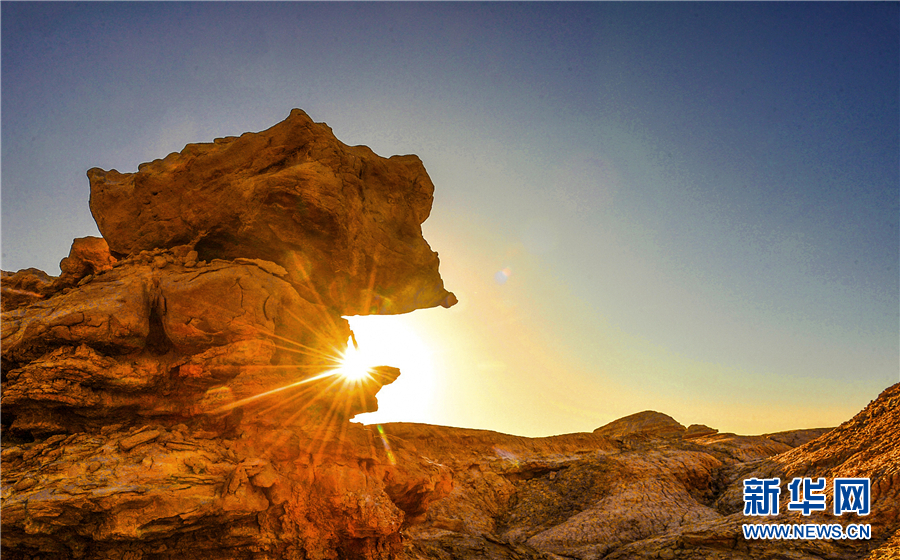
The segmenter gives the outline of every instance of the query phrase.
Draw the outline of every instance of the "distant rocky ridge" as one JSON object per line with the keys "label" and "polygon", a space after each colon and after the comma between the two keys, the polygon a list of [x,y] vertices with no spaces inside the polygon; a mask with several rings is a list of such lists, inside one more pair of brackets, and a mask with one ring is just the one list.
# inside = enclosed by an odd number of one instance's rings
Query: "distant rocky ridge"
{"label": "distant rocky ridge", "polygon": [[[529,439],[486,431],[400,423],[375,427],[348,422],[355,414],[377,409],[376,392],[401,374],[395,367],[375,368],[366,382],[353,384],[330,374],[352,334],[343,315],[399,312],[456,302],[439,277],[437,256],[422,238],[420,225],[430,211],[433,186],[416,156],[378,157],[367,148],[344,146],[327,127],[295,109],[285,121],[261,132],[192,145],[129,174],[91,169],[91,208],[104,238],[76,238],[57,278],[32,268],[2,275],[2,392],[0,396],[0,552],[4,560],[78,558],[89,560],[277,559],[770,558],[896,558],[898,544],[900,385],[889,388],[856,417],[838,428],[741,437],[700,425],[686,427],[660,412],[647,411],[618,420],[591,432]],[[752,476],[871,476],[872,541],[746,541],[740,536],[742,479]]]}
{"label": "distant rocky ridge", "polygon": [[[780,558],[881,560],[900,556],[900,383],[887,389],[862,412],[836,429],[809,429],[758,436],[724,435],[704,426],[691,431],[664,414],[649,411],[622,418],[586,434],[527,439],[486,432],[405,424],[384,426],[396,449],[405,445],[449,468],[454,475],[451,495],[431,505],[423,522],[407,529],[406,554],[411,559],[485,558],[490,560],[553,559],[739,559]],[[864,518],[852,513],[838,518],[826,512],[806,518],[787,509],[788,491],[782,493],[779,517],[754,518],[743,515],[743,479],[779,477],[785,484],[794,477],[870,477],[872,512]],[[872,540],[745,540],[740,525],[755,522],[778,523],[866,523],[872,526]]]}
{"label": "distant rocky ridge", "polygon": [[617,438],[637,437],[645,439],[649,438],[682,437],[687,431],[685,427],[669,416],[655,411],[644,411],[614,421],[597,429],[592,433]]}

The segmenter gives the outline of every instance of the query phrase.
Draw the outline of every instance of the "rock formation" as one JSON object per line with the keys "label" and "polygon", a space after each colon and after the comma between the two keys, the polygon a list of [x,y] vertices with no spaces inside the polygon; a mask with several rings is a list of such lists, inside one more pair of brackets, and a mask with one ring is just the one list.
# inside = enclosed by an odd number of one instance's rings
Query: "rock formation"
{"label": "rock formation", "polygon": [[213,143],[187,145],[182,151],[140,166],[136,173],[122,173],[94,168],[88,171],[91,187],[90,207],[100,231],[115,257],[189,245],[201,261],[244,257],[275,262],[286,271],[285,279],[307,300],[337,309],[344,315],[403,313],[420,308],[454,304],[454,295],[444,290],[438,271],[438,258],[423,238],[420,226],[430,214],[434,187],[417,155],[379,157],[366,146],[347,146],[340,142],[326,125],[315,123],[302,111],[295,108],[287,119],[265,131],[218,139]]}
{"label": "rock formation", "polygon": [[344,315],[400,312],[456,302],[438,275],[438,259],[421,236],[421,224],[430,212],[433,186],[417,156],[379,157],[367,148],[342,145],[327,127],[295,109],[285,121],[263,132],[187,146],[182,152],[141,166],[136,174],[90,169],[91,207],[104,238],[77,238],[56,279],[34,269],[3,274],[2,366],[2,553],[4,558],[187,558],[389,558],[400,550],[400,530],[449,489],[449,472],[416,456],[399,464],[373,430],[347,422],[356,414],[377,409],[375,393],[400,375],[394,367],[377,367],[361,382],[349,382],[334,373],[351,333]]}

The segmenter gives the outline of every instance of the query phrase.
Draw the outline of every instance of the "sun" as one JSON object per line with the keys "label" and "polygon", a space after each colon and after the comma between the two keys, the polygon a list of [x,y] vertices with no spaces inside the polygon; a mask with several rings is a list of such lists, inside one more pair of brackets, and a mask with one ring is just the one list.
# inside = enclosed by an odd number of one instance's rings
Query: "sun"
{"label": "sun", "polygon": [[400,369],[401,375],[395,382],[382,388],[377,395],[379,408],[377,412],[359,415],[353,421],[369,424],[393,421],[407,421],[430,422],[433,414],[435,375],[434,353],[421,323],[409,315],[356,316],[347,318],[354,332],[358,347],[349,342],[337,372],[348,383],[362,383],[369,379],[371,368],[379,366],[392,366]]}
{"label": "sun", "polygon": [[371,361],[348,339],[348,347],[341,357],[340,364],[335,372],[346,382],[354,384],[358,384],[367,380],[371,379],[370,370],[378,364],[368,363]]}

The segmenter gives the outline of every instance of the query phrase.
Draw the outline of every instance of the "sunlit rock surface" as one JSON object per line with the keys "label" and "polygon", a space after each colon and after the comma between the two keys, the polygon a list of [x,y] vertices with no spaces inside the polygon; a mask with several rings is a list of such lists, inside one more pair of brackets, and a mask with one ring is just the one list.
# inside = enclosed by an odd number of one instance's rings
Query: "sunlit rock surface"
{"label": "sunlit rock surface", "polygon": [[662,437],[680,437],[686,432],[686,428],[668,415],[654,411],[645,411],[618,419],[593,431],[596,434],[621,439],[637,438],[642,439]]}
{"label": "sunlit rock surface", "polygon": [[[96,429],[127,417],[135,421],[150,417],[172,424],[193,418],[235,421],[252,403],[229,410],[227,406],[280,388],[279,400],[295,398],[311,390],[322,391],[318,383],[291,385],[320,372],[335,368],[350,332],[346,321],[323,306],[306,301],[286,282],[273,272],[274,263],[243,261],[186,265],[177,252],[158,251],[125,258],[105,272],[90,277],[76,289],[67,289],[34,303],[5,313],[3,327],[4,388],[2,398],[5,422],[12,435],[39,435]],[[281,406],[273,414],[285,416],[298,415],[302,408]],[[357,404],[348,398],[348,412]]]}
{"label": "sunlit rock surface", "polygon": [[213,143],[189,144],[182,151],[140,166],[136,173],[122,173],[94,168],[88,171],[91,187],[90,206],[100,231],[115,255],[126,255],[152,249],[191,245],[200,260],[258,258],[278,263],[287,273],[286,278],[306,300],[338,309],[342,315],[400,313],[439,305],[450,306],[457,300],[444,289],[438,270],[438,257],[422,237],[421,226],[431,211],[434,187],[420,159],[415,154],[382,158],[365,146],[348,146],[337,140],[328,125],[313,122],[305,112],[295,108],[287,119],[264,131],[217,139]]}

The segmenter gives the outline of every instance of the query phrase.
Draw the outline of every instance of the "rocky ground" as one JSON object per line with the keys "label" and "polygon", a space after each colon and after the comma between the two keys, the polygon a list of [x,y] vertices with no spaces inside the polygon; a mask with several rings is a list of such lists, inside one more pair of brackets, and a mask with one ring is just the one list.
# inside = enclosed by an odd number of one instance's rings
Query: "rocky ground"
{"label": "rocky ground", "polygon": [[[488,558],[493,559],[601,559],[660,558],[743,559],[762,558],[843,559],[900,558],[898,514],[900,503],[900,383],[888,389],[853,419],[834,429],[802,430],[757,436],[724,435],[704,426],[684,427],[666,415],[649,411],[621,419],[590,433],[532,439],[518,438],[490,432],[405,424],[384,426],[396,448],[402,444],[450,468],[454,476],[451,495],[431,505],[423,522],[407,529],[405,551],[410,559]],[[852,513],[837,517],[827,512],[806,517],[787,510],[788,490],[781,494],[780,515],[763,519],[743,515],[743,479],[777,477],[786,483],[794,477],[870,477],[872,482],[872,512],[864,518]],[[771,523],[866,523],[872,525],[872,539],[855,541],[811,540],[745,540],[740,525],[760,521]]]}
{"label": "rocky ground", "polygon": [[[121,560],[245,559],[656,558],[897,558],[898,544],[900,385],[891,387],[856,417],[834,430],[807,430],[759,436],[724,435],[704,425],[685,426],[656,411],[623,418],[591,433],[529,439],[482,431],[409,424],[363,426],[349,422],[354,415],[377,408],[376,392],[402,373],[382,366],[361,383],[342,379],[333,372],[352,335],[344,315],[399,313],[457,302],[438,275],[438,258],[422,237],[421,225],[431,210],[433,185],[417,156],[379,157],[366,147],[342,145],[328,128],[295,109],[286,120],[265,131],[196,144],[128,173],[90,169],[91,208],[103,238],[76,238],[57,278],[33,269],[2,273],[2,344],[0,546],[4,560],[69,558]],[[778,476],[869,477],[872,483],[871,541],[748,541],[741,536],[743,478]],[[774,519],[794,523],[793,512]],[[861,521],[848,514],[840,523]],[[834,522],[823,513],[815,522]]]}

